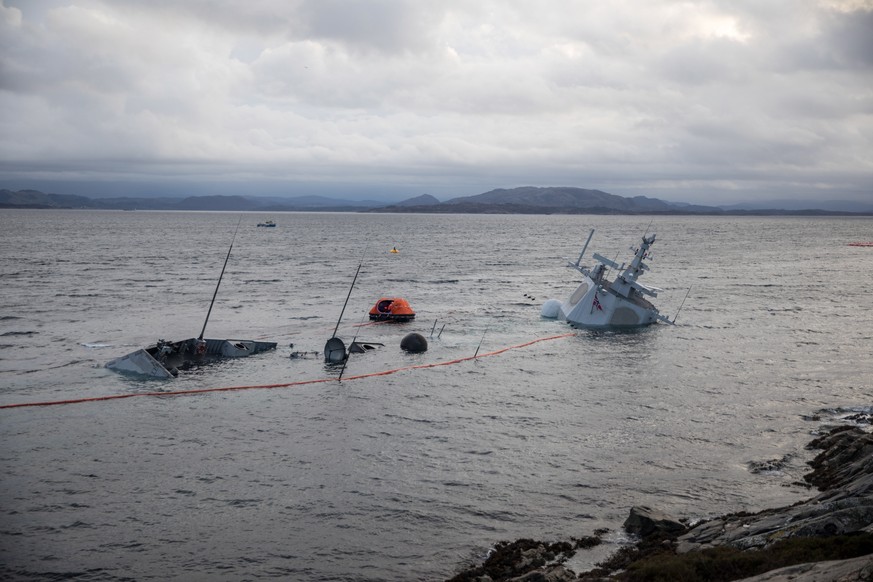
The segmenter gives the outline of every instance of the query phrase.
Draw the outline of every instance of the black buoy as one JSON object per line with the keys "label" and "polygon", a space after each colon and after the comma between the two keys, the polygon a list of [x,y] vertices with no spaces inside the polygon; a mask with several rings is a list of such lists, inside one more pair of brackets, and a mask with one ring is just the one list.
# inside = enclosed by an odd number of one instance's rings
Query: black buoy
{"label": "black buoy", "polygon": [[402,350],[412,353],[419,353],[427,351],[428,347],[427,340],[421,334],[413,332],[406,335],[402,340],[400,346]]}

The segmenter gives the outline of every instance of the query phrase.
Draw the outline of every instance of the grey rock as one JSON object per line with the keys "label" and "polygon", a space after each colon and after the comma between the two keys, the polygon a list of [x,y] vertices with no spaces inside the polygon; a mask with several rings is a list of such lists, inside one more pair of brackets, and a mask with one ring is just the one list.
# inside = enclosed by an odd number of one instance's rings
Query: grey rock
{"label": "grey rock", "polygon": [[559,565],[541,570],[537,570],[516,578],[512,578],[510,582],[572,582],[577,578],[575,573],[562,566]]}
{"label": "grey rock", "polygon": [[674,535],[685,531],[686,526],[671,517],[662,511],[645,506],[635,506],[631,508],[629,516],[624,523],[624,529],[630,533],[638,535],[642,537],[647,537],[656,533],[662,533]]}
{"label": "grey rock", "polygon": [[781,568],[756,576],[744,579],[739,582],[853,582],[870,581],[873,577],[873,556],[868,555],[852,559],[844,560],[807,563]]}

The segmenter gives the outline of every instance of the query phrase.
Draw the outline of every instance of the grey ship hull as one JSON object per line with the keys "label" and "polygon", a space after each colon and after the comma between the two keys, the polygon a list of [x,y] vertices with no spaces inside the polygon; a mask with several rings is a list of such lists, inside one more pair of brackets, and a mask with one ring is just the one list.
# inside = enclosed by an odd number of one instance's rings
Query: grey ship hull
{"label": "grey ship hull", "polygon": [[[160,340],[154,345],[131,353],[108,362],[105,367],[118,372],[141,375],[161,379],[175,378],[179,371],[223,359],[245,357],[277,348],[277,342],[263,342],[250,340],[212,339],[199,340],[192,338],[175,342]],[[205,347],[200,342],[205,342]]]}

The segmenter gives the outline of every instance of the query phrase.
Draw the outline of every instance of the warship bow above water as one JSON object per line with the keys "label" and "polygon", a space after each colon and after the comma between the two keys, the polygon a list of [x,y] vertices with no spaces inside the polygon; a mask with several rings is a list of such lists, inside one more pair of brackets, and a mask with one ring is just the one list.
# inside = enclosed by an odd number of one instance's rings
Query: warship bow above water
{"label": "warship bow above water", "polygon": [[[592,255],[596,262],[593,267],[581,265],[581,261],[594,233],[592,229],[576,263],[568,262],[569,266],[583,274],[583,281],[566,301],[550,300],[543,305],[542,312],[543,317],[565,320],[573,326],[584,328],[630,328],[646,326],[658,322],[672,323],[668,317],[660,314],[658,310],[647,298],[656,297],[660,289],[643,285],[637,279],[650,268],[642,261],[649,256],[649,250],[655,241],[656,235],[644,236],[630,263],[621,265],[596,253]],[[618,273],[611,281],[608,277],[610,269]]]}

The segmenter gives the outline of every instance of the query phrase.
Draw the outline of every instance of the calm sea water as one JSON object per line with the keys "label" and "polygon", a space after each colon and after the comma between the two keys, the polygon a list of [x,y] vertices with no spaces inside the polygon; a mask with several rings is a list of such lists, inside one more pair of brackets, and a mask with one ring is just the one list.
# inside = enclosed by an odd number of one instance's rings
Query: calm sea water
{"label": "calm sea water", "polygon": [[[171,382],[124,377],[102,368],[106,361],[158,340],[197,337],[240,214],[0,210],[0,404],[55,401],[108,395],[273,384],[334,377],[328,382],[278,388],[0,410],[0,575],[10,579],[153,580],[233,580],[271,578],[302,580],[441,580],[482,557],[494,542],[522,537],[563,539],[610,527],[613,548],[631,505],[648,504],[689,519],[791,503],[811,494],[793,483],[805,472],[809,434],[855,410],[869,411],[873,402],[873,249],[846,246],[847,242],[873,240],[873,219],[547,216],[448,216],[356,214],[244,215],[205,336],[279,341],[278,351],[187,372]],[[385,343],[382,349],[351,357],[345,377],[419,364],[445,362],[571,331],[564,324],[539,318],[543,300],[568,297],[578,278],[563,259],[576,257],[591,227],[598,228],[589,250],[622,260],[645,230],[659,234],[646,283],[665,289],[656,304],[671,316],[692,287],[675,327],[660,325],[634,333],[585,332],[458,364],[340,382],[319,357],[290,359],[290,351],[320,351],[333,330],[359,261],[363,265],[340,328],[341,337]],[[371,305],[382,295],[404,296],[419,313],[415,323],[359,327]],[[429,337],[429,351],[413,356],[399,350],[401,337],[413,330]],[[781,459],[780,471],[752,473],[749,463]],[[254,226],[268,217],[279,223],[273,230]]]}

